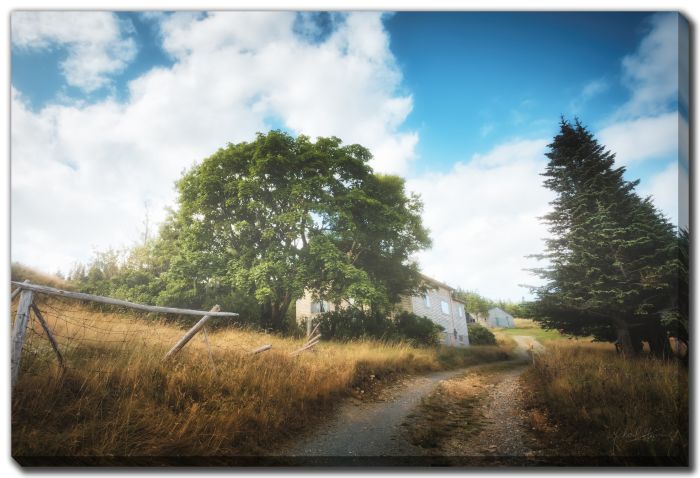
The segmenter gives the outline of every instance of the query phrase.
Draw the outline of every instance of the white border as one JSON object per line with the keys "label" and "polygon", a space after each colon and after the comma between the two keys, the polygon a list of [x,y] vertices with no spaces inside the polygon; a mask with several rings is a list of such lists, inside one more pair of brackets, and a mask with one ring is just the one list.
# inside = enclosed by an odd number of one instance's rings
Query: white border
{"label": "white border", "polygon": [[[695,26],[700,18],[700,2],[686,0],[661,3],[657,1],[642,0],[632,1],[589,0],[584,3],[579,1],[564,4],[561,0],[542,0],[532,3],[497,0],[470,2],[454,0],[438,0],[430,2],[387,0],[325,1],[321,2],[268,0],[246,1],[207,0],[201,4],[191,2],[159,0],[125,0],[112,4],[103,4],[95,1],[75,0],[70,2],[9,0],[2,3],[3,17],[0,26],[4,47],[1,51],[5,74],[3,78],[5,93],[2,97],[4,115],[0,115],[0,127],[5,154],[4,170],[6,176],[9,171],[10,46],[9,15],[12,10],[29,9],[168,10],[185,9],[196,10],[235,9],[258,10],[342,10],[347,9],[360,10],[543,10],[573,11],[580,10],[633,10],[637,11],[680,10]],[[389,473],[435,475],[447,472],[473,476],[514,475],[526,473],[558,475],[567,471],[539,469],[505,471],[496,469],[489,472],[457,469],[430,471],[425,469],[409,470],[404,469],[368,471],[362,470],[346,470],[342,474],[377,476]],[[2,476],[20,476],[26,473],[11,460],[9,439],[10,415],[9,393],[3,386],[0,395],[4,420],[6,424],[0,462]],[[0,234],[0,249],[5,252],[1,259],[7,279],[5,285],[9,283],[9,177],[0,182],[0,223],[6,225],[7,234]],[[195,476],[207,473],[203,470],[187,470],[179,471],[171,469],[156,470],[126,469],[108,472],[112,475],[128,475],[136,477],[175,473],[183,477]],[[326,474],[328,471],[314,471],[310,469],[259,471],[242,469],[230,469],[225,473],[248,477],[268,476],[283,473],[297,474],[301,473]],[[0,363],[0,383],[9,385],[9,347],[2,347]],[[74,471],[47,470],[31,472],[34,474],[56,473],[74,475]],[[592,470],[577,473],[613,476],[619,473],[611,471],[599,472]],[[2,292],[0,301],[1,310],[8,310],[7,294]],[[89,469],[78,473],[83,476],[91,476],[100,473],[99,469]],[[697,445],[691,440],[691,463],[695,462]],[[693,48],[692,64],[697,65],[697,48]],[[4,341],[9,344],[9,327],[5,326]],[[697,224],[697,208],[693,208],[692,224]],[[697,416],[693,416],[692,430],[697,430]],[[693,297],[698,298],[697,280],[693,290]],[[695,110],[695,101],[691,96],[691,111]],[[697,175],[693,166],[693,181],[696,185]],[[693,371],[692,382],[697,381],[697,373]],[[642,471],[646,475],[664,472]],[[692,470],[690,474],[695,475],[698,470]],[[641,470],[626,472],[636,474]],[[698,85],[694,81],[693,92]],[[691,439],[697,436],[691,433]]]}

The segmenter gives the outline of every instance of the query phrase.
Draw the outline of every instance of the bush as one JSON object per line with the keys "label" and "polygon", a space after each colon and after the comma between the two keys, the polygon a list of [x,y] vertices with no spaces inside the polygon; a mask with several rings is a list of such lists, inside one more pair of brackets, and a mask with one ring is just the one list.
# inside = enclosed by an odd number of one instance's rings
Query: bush
{"label": "bush", "polygon": [[444,331],[443,327],[433,322],[426,317],[407,312],[402,312],[395,317],[394,323],[397,335],[417,345],[435,346],[439,344],[440,340],[439,334]]}
{"label": "bush", "polygon": [[494,335],[490,330],[483,326],[479,324],[468,324],[469,341],[471,345],[496,345],[496,339]]}
{"label": "bush", "polygon": [[439,333],[445,329],[426,318],[407,312],[403,312],[396,316],[394,320],[388,318],[382,313],[365,311],[355,308],[347,308],[321,314],[313,320],[313,326],[319,324],[319,331],[324,338],[338,340],[349,340],[361,338],[368,338],[395,341],[406,341],[419,346],[436,346],[439,342]]}
{"label": "bush", "polygon": [[319,331],[324,338],[339,340],[349,340],[366,337],[368,338],[387,339],[391,338],[394,334],[394,330],[393,323],[382,314],[368,312],[355,308],[347,308],[321,314],[313,320],[313,326],[319,324]]}

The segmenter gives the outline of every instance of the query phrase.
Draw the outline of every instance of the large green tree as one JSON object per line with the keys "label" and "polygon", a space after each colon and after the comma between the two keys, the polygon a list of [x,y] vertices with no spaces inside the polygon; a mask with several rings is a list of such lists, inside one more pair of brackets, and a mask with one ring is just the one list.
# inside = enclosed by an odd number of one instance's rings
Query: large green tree
{"label": "large green tree", "polygon": [[387,304],[399,294],[413,291],[419,284],[418,271],[409,259],[411,254],[429,245],[429,237],[420,220],[422,206],[419,198],[405,193],[403,179],[374,174],[368,163],[371,153],[361,145],[343,145],[339,138],[318,138],[314,143],[306,136],[293,137],[279,130],[259,135],[254,141],[228,145],[185,173],[178,183],[179,207],[171,219],[170,234],[179,245],[167,280],[180,290],[224,285],[254,296],[259,304],[264,326],[281,330],[289,305],[308,288],[323,299],[336,301],[352,297],[357,304],[379,307]]}
{"label": "large green tree", "polygon": [[649,198],[642,198],[633,191],[639,182],[624,180],[625,168],[614,166],[615,155],[604,148],[578,120],[573,124],[562,119],[559,133],[550,145],[544,184],[556,194],[551,212],[544,217],[552,236],[547,240],[545,253],[540,256],[548,261],[548,266],[538,270],[547,283],[535,291],[537,298],[532,310],[536,318],[549,328],[556,328],[570,334],[593,335],[600,339],[617,341],[625,355],[634,356],[640,351],[641,341],[647,341],[655,354],[662,355],[667,352],[668,342],[662,319],[664,311],[668,309],[677,290],[674,286],[678,280],[678,254],[674,227],[656,209]]}

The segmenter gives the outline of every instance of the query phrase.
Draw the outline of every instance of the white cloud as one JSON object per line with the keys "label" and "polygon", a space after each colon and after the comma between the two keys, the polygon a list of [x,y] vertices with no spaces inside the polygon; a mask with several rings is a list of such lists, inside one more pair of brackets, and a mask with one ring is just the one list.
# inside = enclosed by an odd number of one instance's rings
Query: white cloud
{"label": "white cloud", "polygon": [[602,129],[598,134],[599,140],[610,150],[616,153],[616,163],[626,165],[650,159],[654,159],[676,153],[679,147],[679,116],[677,111],[656,116],[649,116],[631,120],[614,123]]}
{"label": "white cloud", "polygon": [[379,13],[350,13],[323,42],[313,43],[304,35],[294,35],[294,13],[227,13],[204,16],[185,13],[154,18],[162,27],[163,44],[175,61],[171,68],[155,68],[129,83],[129,100],[123,104],[108,99],[94,104],[50,105],[35,113],[29,110],[20,93],[12,92],[12,258],[46,270],[68,269],[75,260],[87,260],[94,248],[125,245],[136,239],[144,213],[144,201],[148,199],[155,220],[162,219],[165,206],[174,204],[173,184],[183,170],[228,143],[253,139],[255,132],[268,130],[269,117],[311,137],[336,135],[348,143],[361,143],[375,154],[373,165],[380,171],[403,172],[415,154],[417,133],[398,130],[413,106],[411,97],[399,93],[401,76],[388,47],[388,38]]}
{"label": "white cloud", "polygon": [[681,200],[681,193],[685,191],[686,202],[688,193],[687,184],[687,175],[684,186],[680,180],[678,164],[675,162],[670,162],[665,169],[640,184],[639,192],[643,197],[652,196],[653,202],[674,224],[687,227],[688,223],[686,210],[686,217],[679,216],[679,207]]}
{"label": "white cloud", "polygon": [[119,19],[115,14],[107,12],[83,12],[57,11],[53,12],[19,11],[11,15],[12,44],[14,48],[30,50],[42,50],[65,45],[69,54],[61,64],[61,70],[68,83],[90,93],[109,84],[109,75],[121,72],[136,55],[136,45],[133,39],[128,36],[133,29],[131,23]]}
{"label": "white cloud", "polygon": [[434,173],[408,180],[407,187],[421,195],[424,202],[424,224],[430,229],[434,244],[430,250],[419,254],[418,258],[425,273],[455,286],[477,290],[488,297],[518,300],[529,295],[528,290],[517,284],[539,284],[539,279],[523,269],[543,265],[525,256],[542,252],[545,247],[541,239],[548,236],[546,228],[538,218],[549,210],[549,203],[553,198],[552,193],[543,187],[541,173],[546,165],[546,140],[520,140],[494,147],[488,154],[473,156],[470,161],[458,164],[448,173]]}
{"label": "white cloud", "polygon": [[583,108],[586,103],[596,96],[600,95],[608,89],[609,85],[607,81],[603,79],[595,79],[586,84],[581,91],[582,92],[571,101],[569,107],[575,113],[579,113]]}
{"label": "white cloud", "polygon": [[623,70],[623,82],[633,92],[630,100],[621,107],[617,113],[618,117],[637,117],[643,115],[655,115],[667,111],[669,104],[678,100],[679,77],[679,28],[680,16],[677,12],[652,15],[649,24],[651,29],[641,42],[636,52],[623,58],[622,64]]}

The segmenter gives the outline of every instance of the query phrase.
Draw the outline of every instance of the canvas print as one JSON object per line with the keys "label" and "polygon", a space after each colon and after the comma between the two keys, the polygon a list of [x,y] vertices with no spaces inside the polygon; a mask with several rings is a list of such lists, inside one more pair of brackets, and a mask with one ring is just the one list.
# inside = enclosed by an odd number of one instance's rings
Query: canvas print
{"label": "canvas print", "polygon": [[443,467],[689,467],[689,21],[679,12],[81,11],[11,11],[11,43],[11,274],[9,314],[11,383],[11,456],[20,466]]}

